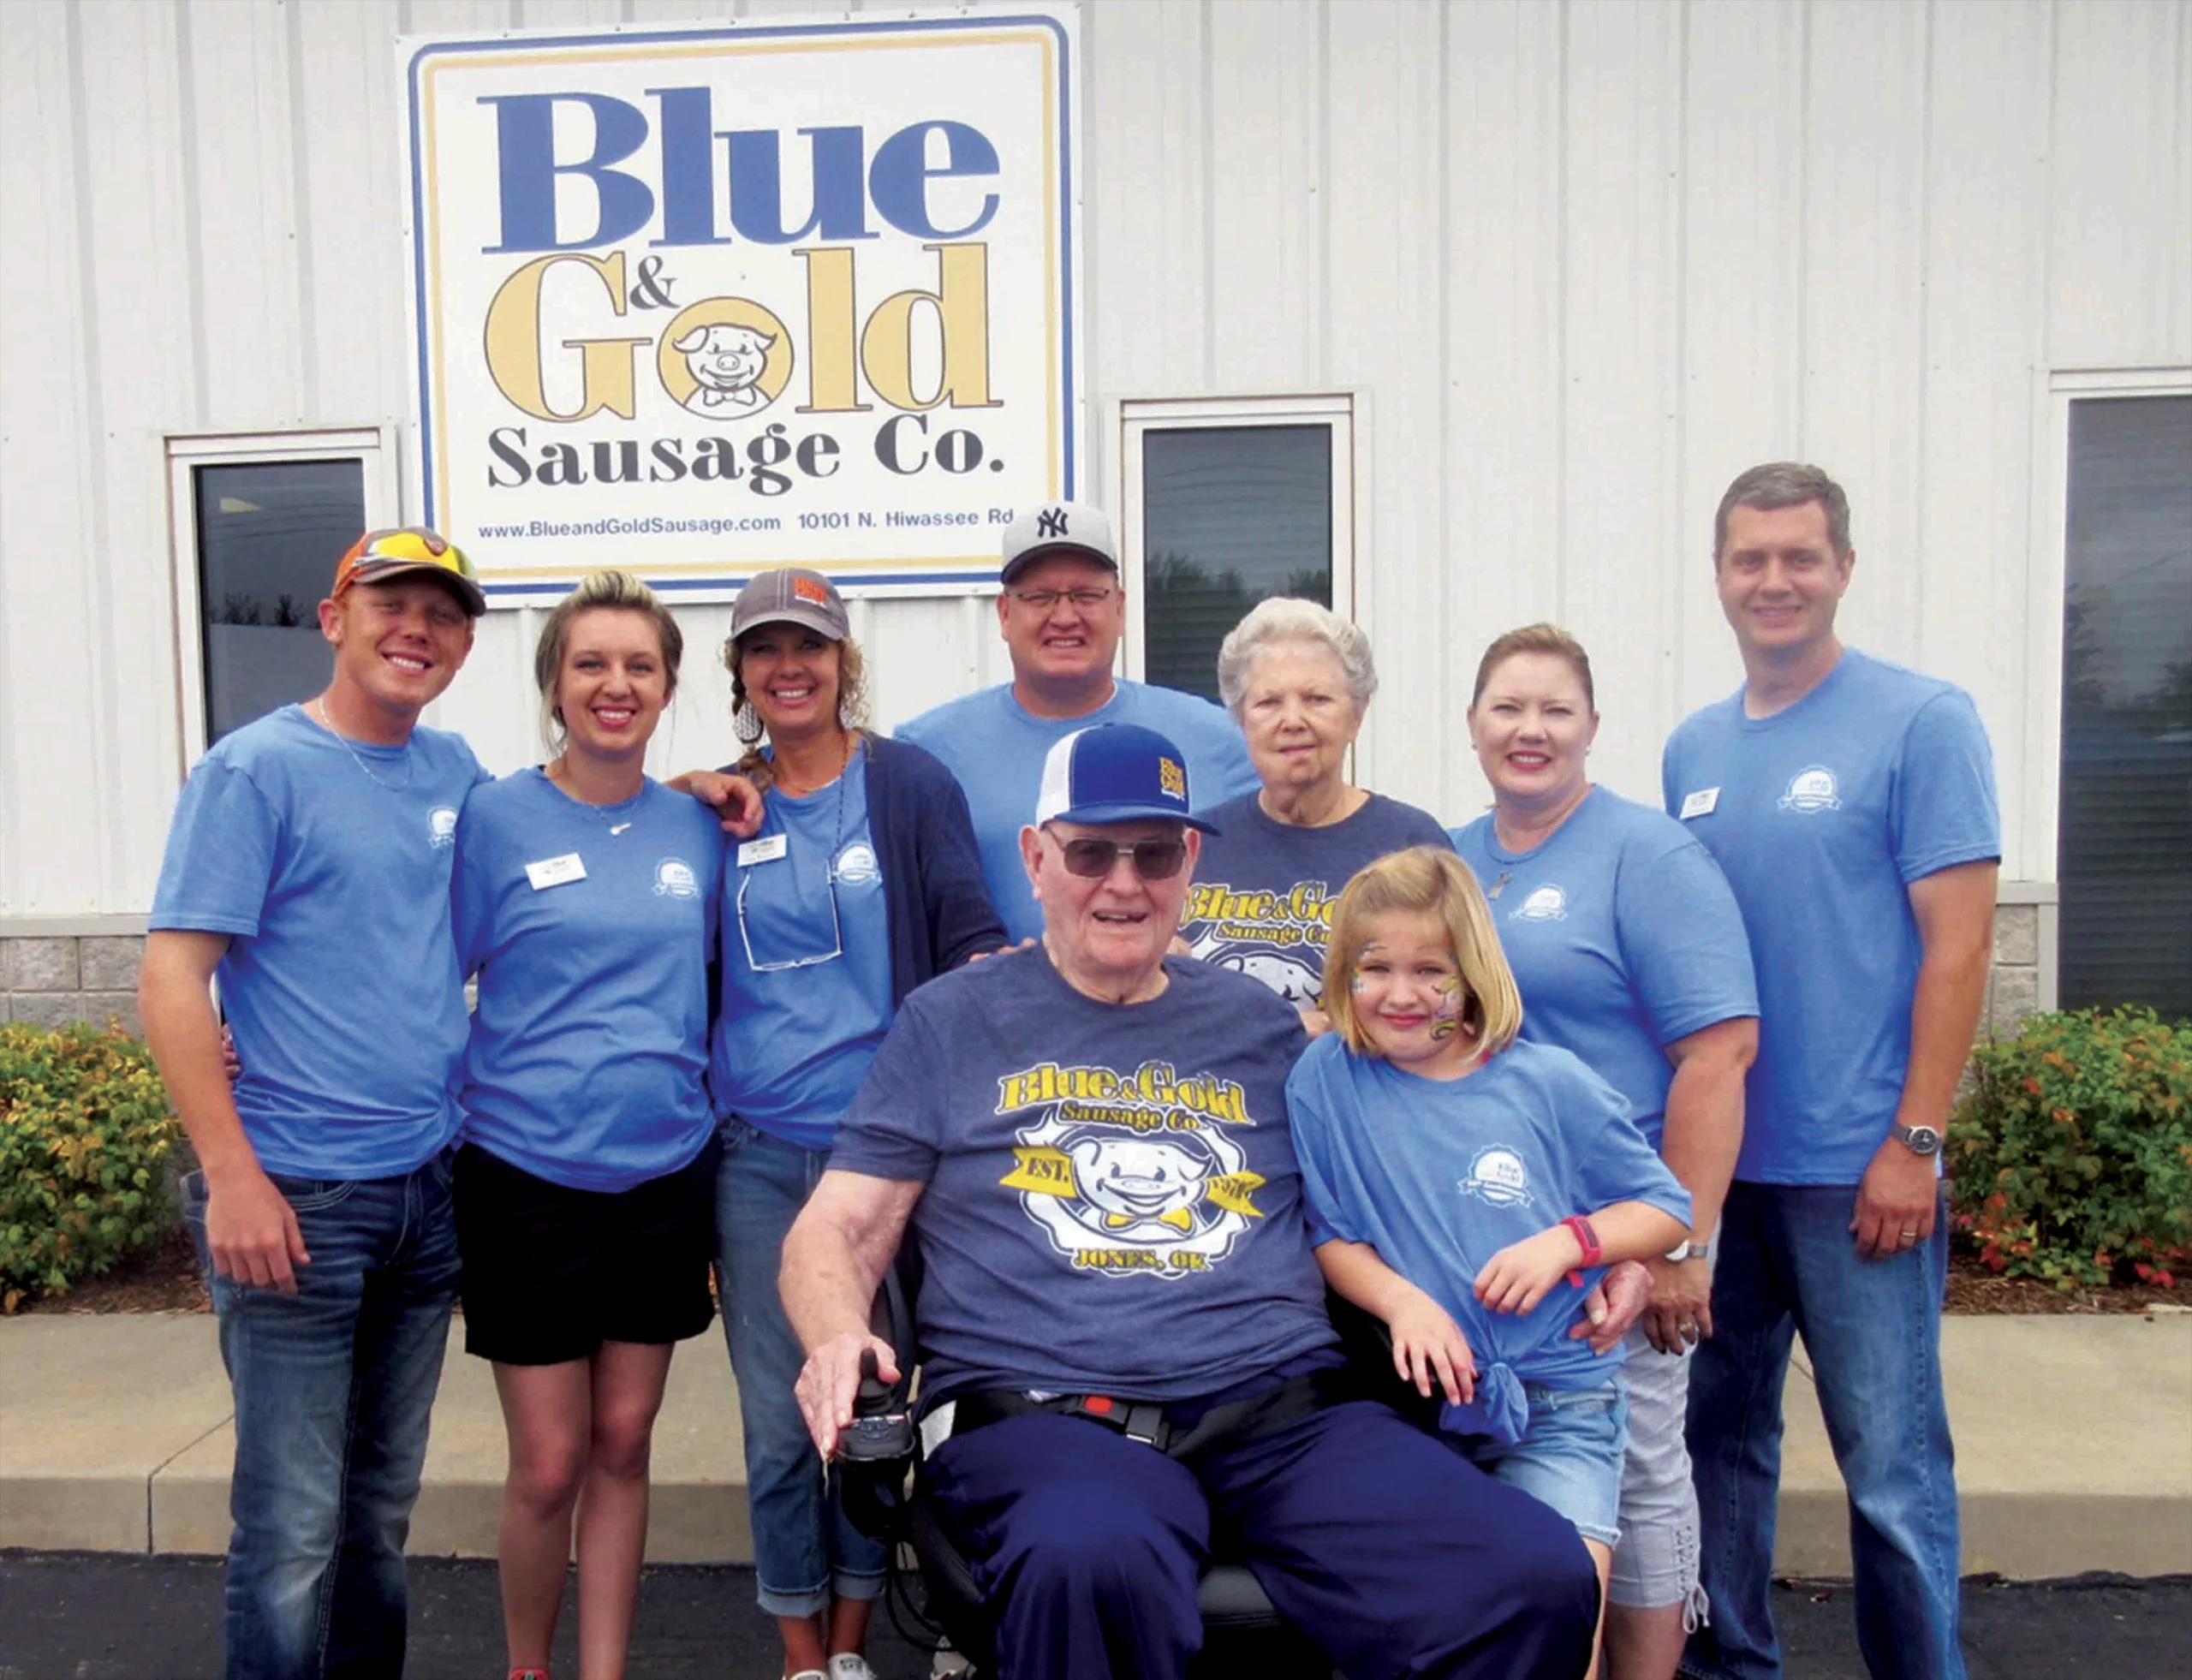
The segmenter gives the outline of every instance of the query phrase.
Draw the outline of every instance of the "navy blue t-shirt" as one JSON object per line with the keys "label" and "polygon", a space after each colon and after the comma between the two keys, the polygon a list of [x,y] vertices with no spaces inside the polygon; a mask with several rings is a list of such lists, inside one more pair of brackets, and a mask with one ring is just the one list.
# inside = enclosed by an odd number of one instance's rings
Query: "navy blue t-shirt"
{"label": "navy blue t-shirt", "polygon": [[1210,1396],[1335,1343],[1304,1227],[1301,1177],[1288,1123],[1284,1081],[1305,1040],[1296,1012],[1254,981],[1186,958],[1166,959],[1167,990],[1146,1004],[1106,1005],[1073,990],[1039,946],[975,962],[932,981],[908,998],[839,1130],[831,1168],[925,1186],[911,1222],[924,1269],[916,1312],[931,1395],[974,1388],[1094,1391],[1167,1403]]}
{"label": "navy blue t-shirt", "polygon": [[1367,864],[1389,853],[1417,845],[1449,846],[1447,833],[1430,814],[1376,794],[1346,819],[1322,827],[1281,824],[1263,811],[1255,793],[1219,805],[1205,814],[1220,831],[1205,837],[1182,931],[1197,958],[1250,975],[1299,1007],[1313,1005],[1320,992],[1333,906],[1349,879]]}

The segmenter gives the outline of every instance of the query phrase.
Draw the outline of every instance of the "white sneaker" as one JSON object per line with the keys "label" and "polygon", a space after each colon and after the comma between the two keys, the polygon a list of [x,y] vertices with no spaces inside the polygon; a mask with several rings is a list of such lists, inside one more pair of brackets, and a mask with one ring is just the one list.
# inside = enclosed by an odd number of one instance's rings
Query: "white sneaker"
{"label": "white sneaker", "polygon": [[873,1671],[862,1656],[854,1653],[840,1653],[830,1659],[827,1680],[877,1680]]}
{"label": "white sneaker", "polygon": [[934,1654],[932,1667],[932,1680],[954,1680],[970,1672],[972,1665],[967,1657],[945,1643]]}
{"label": "white sneaker", "polygon": [[820,1670],[807,1670],[786,1677],[784,1680],[830,1680]]}

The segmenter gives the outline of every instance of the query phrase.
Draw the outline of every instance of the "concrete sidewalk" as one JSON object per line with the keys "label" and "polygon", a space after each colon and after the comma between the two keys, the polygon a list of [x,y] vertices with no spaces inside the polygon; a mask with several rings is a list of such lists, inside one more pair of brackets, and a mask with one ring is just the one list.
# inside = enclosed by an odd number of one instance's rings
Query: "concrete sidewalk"
{"label": "concrete sidewalk", "polygon": [[[2108,1570],[2141,1576],[2192,1572],[2192,1314],[1957,1318],[1946,1320],[1944,1346],[1964,1512],[1964,1571],[2038,1580]],[[227,1477],[233,1443],[228,1392],[209,1315],[41,1315],[0,1321],[0,1547],[216,1554],[225,1548]],[[657,1562],[748,1562],[751,1555],[736,1397],[719,1338],[710,1335],[680,1348],[655,1437],[655,1493],[647,1555]],[[417,1555],[491,1556],[503,1459],[503,1426],[488,1368],[453,1342],[436,1411],[426,1480],[410,1542]],[[1847,1575],[1846,1508],[1801,1352],[1791,1374],[1777,1565],[1786,1575]]]}

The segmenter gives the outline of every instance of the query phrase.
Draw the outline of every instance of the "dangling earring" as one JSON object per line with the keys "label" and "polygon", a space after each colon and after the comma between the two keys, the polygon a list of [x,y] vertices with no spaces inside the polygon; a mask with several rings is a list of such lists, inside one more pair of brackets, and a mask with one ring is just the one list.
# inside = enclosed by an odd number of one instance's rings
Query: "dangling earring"
{"label": "dangling earring", "polygon": [[764,734],[764,725],[749,699],[742,699],[734,713],[734,731],[739,741],[750,747],[758,742]]}

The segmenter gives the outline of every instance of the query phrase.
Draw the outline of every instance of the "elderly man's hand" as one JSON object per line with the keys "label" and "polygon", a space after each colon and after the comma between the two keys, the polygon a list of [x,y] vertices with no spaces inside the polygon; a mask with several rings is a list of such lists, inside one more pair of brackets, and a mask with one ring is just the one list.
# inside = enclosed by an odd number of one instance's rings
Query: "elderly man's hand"
{"label": "elderly man's hand", "polygon": [[1711,1302],[1712,1272],[1710,1261],[1700,1257],[1677,1263],[1657,1258],[1647,1263],[1653,1285],[1650,1303],[1643,1321],[1647,1341],[1660,1353],[1681,1355],[1701,1337],[1712,1335]]}
{"label": "elderly man's hand", "polygon": [[847,1332],[833,1337],[813,1349],[796,1379],[795,1394],[803,1416],[819,1454],[825,1461],[833,1455],[841,1433],[851,1419],[860,1382],[862,1354],[873,1350],[880,1379],[886,1383],[896,1383],[901,1374],[890,1344],[875,1336]]}
{"label": "elderly man's hand", "polygon": [[1620,1345],[1647,1307],[1651,1298],[1651,1277],[1645,1266],[1636,1261],[1624,1261],[1611,1268],[1583,1300],[1584,1317],[1570,1331],[1570,1339],[1587,1339],[1594,1355],[1603,1355]]}

